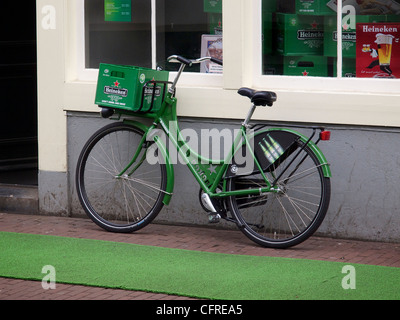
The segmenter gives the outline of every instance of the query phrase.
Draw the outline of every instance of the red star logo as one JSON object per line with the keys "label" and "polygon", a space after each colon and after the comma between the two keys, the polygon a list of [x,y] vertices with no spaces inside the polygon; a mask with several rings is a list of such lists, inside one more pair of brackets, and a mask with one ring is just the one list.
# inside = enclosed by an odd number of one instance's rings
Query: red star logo
{"label": "red star logo", "polygon": [[343,30],[348,30],[349,29],[349,25],[345,24],[343,26]]}
{"label": "red star logo", "polygon": [[119,84],[118,79],[115,83],[114,81],[114,85],[115,87],[119,87],[120,83]]}
{"label": "red star logo", "polygon": [[308,76],[309,72],[308,73],[305,69],[302,73],[303,76]]}
{"label": "red star logo", "polygon": [[319,24],[315,21],[312,23],[311,24],[312,29],[317,29],[318,25]]}

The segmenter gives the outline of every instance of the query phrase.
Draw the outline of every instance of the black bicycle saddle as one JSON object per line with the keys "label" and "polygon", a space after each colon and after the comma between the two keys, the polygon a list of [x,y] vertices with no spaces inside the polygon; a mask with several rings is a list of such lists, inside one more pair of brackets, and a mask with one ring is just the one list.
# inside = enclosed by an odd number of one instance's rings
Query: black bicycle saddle
{"label": "black bicycle saddle", "polygon": [[252,103],[257,106],[272,106],[275,101],[277,101],[277,97],[276,93],[269,91],[258,91],[245,87],[238,89],[238,93],[243,96],[250,98]]}

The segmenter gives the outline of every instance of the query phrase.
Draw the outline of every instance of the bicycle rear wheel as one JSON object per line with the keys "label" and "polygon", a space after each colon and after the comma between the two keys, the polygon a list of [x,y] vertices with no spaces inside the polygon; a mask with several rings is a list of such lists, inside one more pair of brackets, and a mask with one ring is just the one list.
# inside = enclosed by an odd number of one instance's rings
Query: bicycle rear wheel
{"label": "bicycle rear wheel", "polygon": [[[278,192],[271,192],[254,196],[231,196],[227,201],[230,210],[239,224],[241,230],[248,238],[265,247],[280,248],[286,248],[299,244],[308,238],[318,229],[326,214],[330,199],[330,179],[324,176],[321,165],[312,150],[307,145],[301,150],[304,145],[302,141],[297,141],[295,146],[296,150],[288,157],[280,161],[279,159],[268,169],[264,173],[272,183],[284,170],[284,172],[275,185],[280,188]],[[266,183],[259,172],[252,175],[230,178],[227,184],[228,191],[234,190],[265,187]],[[300,149],[300,154],[294,159]]]}
{"label": "bicycle rear wheel", "polygon": [[146,158],[146,147],[142,150],[137,160],[123,175],[119,177],[120,173],[128,166],[141,143],[144,133],[138,129],[122,123],[113,123],[97,131],[88,141],[84,147],[77,162],[76,179],[76,185],[78,197],[87,215],[98,225],[106,230],[114,232],[132,232],[144,227],[154,219],[163,207],[163,197],[165,193],[167,177],[165,165],[160,162],[156,164],[150,164]]}

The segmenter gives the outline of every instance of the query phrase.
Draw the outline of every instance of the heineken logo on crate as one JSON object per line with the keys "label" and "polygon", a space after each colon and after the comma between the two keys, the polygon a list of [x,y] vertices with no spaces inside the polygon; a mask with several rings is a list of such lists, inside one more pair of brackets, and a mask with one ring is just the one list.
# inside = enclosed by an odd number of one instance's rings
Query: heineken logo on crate
{"label": "heineken logo on crate", "polygon": [[[342,35],[342,40],[345,41],[349,41],[356,42],[356,32],[343,32]],[[334,31],[333,34],[333,41],[337,41],[337,31]]]}
{"label": "heineken logo on crate", "polygon": [[297,35],[297,39],[300,40],[308,40],[319,39],[323,39],[324,35],[324,32],[319,30],[298,30]]}
{"label": "heineken logo on crate", "polygon": [[129,96],[128,95],[128,91],[127,89],[123,89],[111,87],[109,86],[105,86],[104,89],[104,93],[107,94],[111,94],[120,96],[125,97]]}

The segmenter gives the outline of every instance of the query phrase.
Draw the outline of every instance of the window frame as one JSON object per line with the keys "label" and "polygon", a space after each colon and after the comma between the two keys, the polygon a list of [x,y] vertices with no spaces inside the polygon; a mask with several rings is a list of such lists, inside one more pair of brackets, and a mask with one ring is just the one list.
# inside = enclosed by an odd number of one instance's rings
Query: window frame
{"label": "window frame", "polygon": [[276,75],[262,75],[262,48],[261,41],[256,40],[262,38],[262,0],[253,0],[253,7],[251,11],[251,16],[247,16],[245,24],[252,24],[253,40],[253,66],[252,70],[253,74],[253,82],[256,87],[287,91],[285,90],[296,91],[323,92],[333,92],[363,94],[367,93],[380,94],[400,94],[400,82],[395,79],[352,78],[342,77],[342,41],[342,28],[340,27],[342,22],[342,14],[338,14],[342,11],[342,0],[338,0],[337,31],[338,36],[337,77],[307,77]]}
{"label": "window frame", "polygon": [[[97,81],[98,75],[98,69],[85,68],[85,44],[86,36],[85,13],[85,0],[77,0],[78,2],[75,9],[76,19],[76,75],[77,81],[92,82]],[[196,86],[219,87],[223,87],[223,74],[209,74],[188,72],[184,72],[181,77],[179,83],[180,86]],[[152,64],[154,69],[156,65],[156,19],[155,8],[156,0],[151,0],[152,12],[151,20],[152,28],[152,37],[151,41],[152,51]],[[174,79],[177,73],[175,72],[170,72],[170,80]],[[200,58],[198,57],[186,57],[190,59]],[[177,52],[176,54],[181,54]]]}

